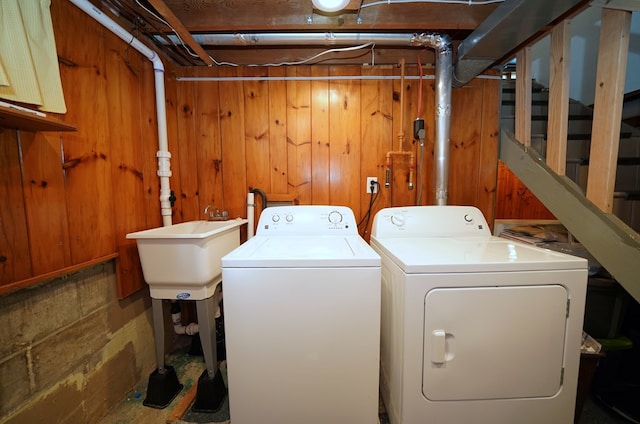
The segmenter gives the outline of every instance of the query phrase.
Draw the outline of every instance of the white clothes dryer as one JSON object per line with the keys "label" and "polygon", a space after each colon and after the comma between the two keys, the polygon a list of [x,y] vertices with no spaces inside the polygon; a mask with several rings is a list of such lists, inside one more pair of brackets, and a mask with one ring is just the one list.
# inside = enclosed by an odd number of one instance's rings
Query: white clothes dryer
{"label": "white clothes dryer", "polygon": [[381,393],[391,424],[435,423],[440,424],[537,424],[541,423],[568,424],[573,422],[577,384],[588,266],[587,260],[492,236],[483,214],[475,207],[453,206],[421,206],[383,209],[375,215],[370,244],[382,257],[381,378]]}
{"label": "white clothes dryer", "polygon": [[378,422],[381,271],[380,258],[359,235],[353,212],[348,207],[328,206],[280,206],[266,208],[261,214],[255,236],[222,258],[222,268],[230,416],[233,424],[274,423],[296,424],[357,423],[373,424]]}

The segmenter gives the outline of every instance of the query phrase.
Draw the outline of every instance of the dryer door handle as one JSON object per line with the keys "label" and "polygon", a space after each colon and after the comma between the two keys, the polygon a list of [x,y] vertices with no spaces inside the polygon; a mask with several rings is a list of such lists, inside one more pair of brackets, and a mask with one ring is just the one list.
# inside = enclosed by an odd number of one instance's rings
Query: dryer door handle
{"label": "dryer door handle", "polygon": [[431,336],[431,361],[437,364],[441,364],[445,362],[446,350],[446,332],[443,330],[433,330]]}

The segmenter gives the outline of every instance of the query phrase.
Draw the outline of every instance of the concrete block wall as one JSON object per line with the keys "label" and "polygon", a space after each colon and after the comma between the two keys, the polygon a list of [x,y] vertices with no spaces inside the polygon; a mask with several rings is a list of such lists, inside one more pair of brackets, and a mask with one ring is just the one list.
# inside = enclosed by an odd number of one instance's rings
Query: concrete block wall
{"label": "concrete block wall", "polygon": [[148,292],[143,291],[120,301],[117,296],[115,264],[111,261],[36,286],[0,296],[0,391],[0,424],[10,424],[43,422],[52,423],[95,423],[113,406],[124,398],[140,379],[152,371],[155,364],[152,319]]}

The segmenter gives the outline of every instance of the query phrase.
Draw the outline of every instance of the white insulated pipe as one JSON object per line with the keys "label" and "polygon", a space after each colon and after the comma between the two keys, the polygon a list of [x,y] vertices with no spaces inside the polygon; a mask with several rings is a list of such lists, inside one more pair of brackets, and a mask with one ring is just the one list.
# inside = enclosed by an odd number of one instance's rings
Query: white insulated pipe
{"label": "white insulated pipe", "polygon": [[[324,32],[254,33],[235,33],[202,33],[192,35],[198,44],[216,47],[227,46],[245,47],[264,46],[281,46],[338,45],[345,45],[362,44],[372,42],[377,45],[392,46],[414,46],[419,47],[425,45],[425,37],[433,36],[432,34],[374,33]],[[171,34],[167,37],[175,44],[180,44],[177,36]],[[163,44],[169,44],[166,38],[157,36],[155,40]]]}
{"label": "white insulated pipe", "polygon": [[197,323],[191,323],[186,326],[182,325],[181,316],[181,312],[171,314],[174,331],[175,333],[180,335],[184,334],[189,335],[194,335],[199,332],[199,328]]}
{"label": "white insulated pipe", "polygon": [[254,193],[247,193],[247,221],[248,219],[247,228],[247,240],[254,236],[254,231],[255,209],[255,204]]}
{"label": "white insulated pipe", "polygon": [[152,62],[155,76],[155,93],[158,139],[158,150],[156,154],[158,161],[158,169],[157,174],[160,179],[160,199],[161,213],[163,220],[163,226],[168,226],[172,224],[172,214],[170,198],[171,192],[169,178],[171,177],[170,162],[171,155],[168,149],[167,127],[165,101],[164,66],[158,54],[150,49],[87,0],[69,0],[72,3],[135,49]]}

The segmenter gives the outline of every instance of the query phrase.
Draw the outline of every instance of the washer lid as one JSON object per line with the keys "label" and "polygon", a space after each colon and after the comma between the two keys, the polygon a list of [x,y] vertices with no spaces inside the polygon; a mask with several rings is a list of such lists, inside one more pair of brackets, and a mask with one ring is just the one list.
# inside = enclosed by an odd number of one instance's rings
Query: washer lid
{"label": "washer lid", "polygon": [[487,239],[479,238],[401,238],[376,239],[373,235],[370,242],[377,250],[386,254],[407,274],[444,272],[475,272],[579,269],[587,269],[588,265],[585,259],[497,237],[491,237]]}
{"label": "washer lid", "polygon": [[242,268],[265,267],[269,268],[332,267],[380,267],[380,256],[359,236],[290,236],[264,237],[256,236],[222,258],[222,268]]}

